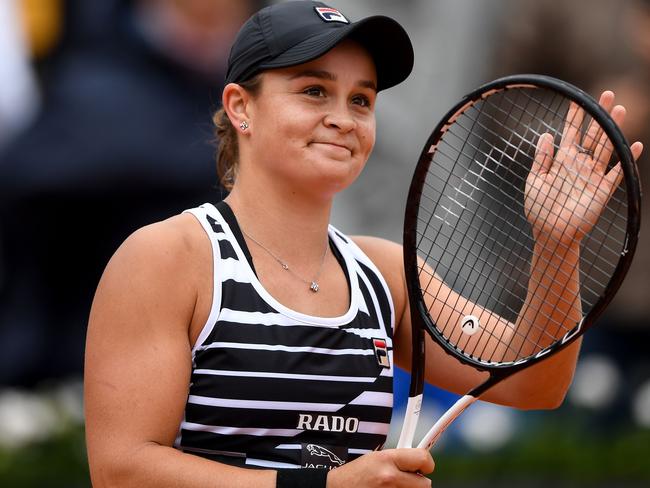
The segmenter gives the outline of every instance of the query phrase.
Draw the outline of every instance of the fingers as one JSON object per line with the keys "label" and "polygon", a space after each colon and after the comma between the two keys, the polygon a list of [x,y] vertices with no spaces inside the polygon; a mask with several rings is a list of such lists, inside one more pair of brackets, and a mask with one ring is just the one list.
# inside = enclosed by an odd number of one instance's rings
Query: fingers
{"label": "fingers", "polygon": [[575,103],[571,101],[565,121],[565,123],[561,143],[561,147],[565,148],[565,149],[578,144],[580,140],[580,133],[584,115],[584,111]]}
{"label": "fingers", "polygon": [[435,463],[431,455],[427,450],[419,448],[403,448],[393,450],[393,457],[396,467],[402,471],[427,474],[432,473],[435,467]]}
{"label": "fingers", "polygon": [[[596,121],[592,120],[583,138],[582,147],[592,152],[598,160],[598,154],[602,152],[603,145],[603,141],[602,137],[603,133],[602,127]],[[599,100],[599,103],[603,109],[609,113],[611,112],[614,106],[615,94],[611,91],[607,90],[602,93]]]}
{"label": "fingers", "polygon": [[[613,149],[613,145],[606,133],[602,133],[598,145],[598,152],[594,152],[597,163],[596,169],[602,172],[605,171],[611,157]],[[615,123],[620,127],[622,127],[626,116],[626,108],[620,105],[617,105],[611,110],[610,114]]]}
{"label": "fingers", "polygon": [[554,141],[553,136],[549,133],[543,133],[540,137],[537,143],[533,164],[531,170],[532,174],[548,173],[553,161],[554,149]]}
{"label": "fingers", "polygon": [[[604,177],[606,184],[606,188],[609,188],[608,200],[612,196],[622,181],[624,175],[620,163],[617,163]],[[633,143],[630,148],[634,161],[638,160],[642,153],[644,148],[642,143],[637,141],[638,142]]]}
{"label": "fingers", "polygon": [[390,449],[366,454],[329,472],[327,480],[327,488],[375,488],[380,486],[388,488],[431,488],[431,480],[422,475],[432,473],[434,467],[434,463],[429,452],[423,449],[409,448],[402,449]]}
{"label": "fingers", "polygon": [[642,143],[637,141],[637,142],[633,143],[630,149],[631,149],[632,155],[634,160],[637,161],[640,157],[643,151],[644,147]]}

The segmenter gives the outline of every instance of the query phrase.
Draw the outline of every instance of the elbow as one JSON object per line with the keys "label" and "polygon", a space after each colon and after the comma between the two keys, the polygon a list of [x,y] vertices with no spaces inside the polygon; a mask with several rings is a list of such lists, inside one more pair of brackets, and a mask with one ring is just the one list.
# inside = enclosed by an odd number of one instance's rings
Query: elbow
{"label": "elbow", "polygon": [[109,459],[95,459],[89,455],[89,463],[91,482],[93,488],[124,488],[140,486],[135,480],[137,471],[133,462],[121,457]]}
{"label": "elbow", "polygon": [[128,481],[129,476],[125,474],[125,469],[122,467],[107,463],[90,463],[90,477],[93,488],[113,488],[129,486]]}
{"label": "elbow", "polygon": [[559,408],[563,404],[566,397],[566,391],[560,394],[550,395],[537,405],[535,409],[542,410],[554,410]]}
{"label": "elbow", "polygon": [[549,385],[539,386],[534,392],[530,392],[528,400],[523,407],[524,410],[554,410],[562,406],[566,398],[571,382],[571,377],[568,380],[564,381],[559,380],[555,385]]}

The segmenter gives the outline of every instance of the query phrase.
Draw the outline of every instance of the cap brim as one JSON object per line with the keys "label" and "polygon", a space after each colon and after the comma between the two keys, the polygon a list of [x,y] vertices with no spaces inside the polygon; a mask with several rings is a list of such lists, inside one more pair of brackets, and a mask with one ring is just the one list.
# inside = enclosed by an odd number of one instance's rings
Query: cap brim
{"label": "cap brim", "polygon": [[413,47],[406,31],[395,21],[389,17],[379,16],[373,16],[354,23],[313,36],[295,45],[272,60],[260,64],[259,69],[272,69],[293,66],[311,61],[323,55],[345,39],[353,39],[366,48],[374,60],[377,72],[378,86],[378,91],[392,87],[404,81],[412,71],[414,60]]}

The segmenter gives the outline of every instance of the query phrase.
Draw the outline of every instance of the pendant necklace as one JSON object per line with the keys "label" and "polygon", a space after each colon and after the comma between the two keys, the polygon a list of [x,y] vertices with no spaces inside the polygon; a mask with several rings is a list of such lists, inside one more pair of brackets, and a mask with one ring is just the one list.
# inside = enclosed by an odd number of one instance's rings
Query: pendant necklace
{"label": "pendant necklace", "polygon": [[277,261],[284,270],[288,271],[301,281],[309,286],[309,290],[315,293],[319,291],[320,287],[318,283],[318,280],[321,274],[329,245],[326,244],[324,252],[322,256],[320,265],[317,273],[313,280],[306,280],[290,268],[287,263],[274,254],[274,253],[258,241],[247,233],[241,230],[244,235],[250,239],[270,255],[273,259]]}

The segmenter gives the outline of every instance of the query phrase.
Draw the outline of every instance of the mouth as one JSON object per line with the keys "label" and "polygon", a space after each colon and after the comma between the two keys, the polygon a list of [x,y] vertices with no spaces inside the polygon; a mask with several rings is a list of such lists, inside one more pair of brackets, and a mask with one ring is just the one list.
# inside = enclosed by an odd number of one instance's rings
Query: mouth
{"label": "mouth", "polygon": [[339,152],[343,151],[347,151],[351,155],[353,153],[352,149],[346,145],[340,143],[327,141],[313,141],[309,144],[316,146],[324,147],[324,148],[333,150]]}

